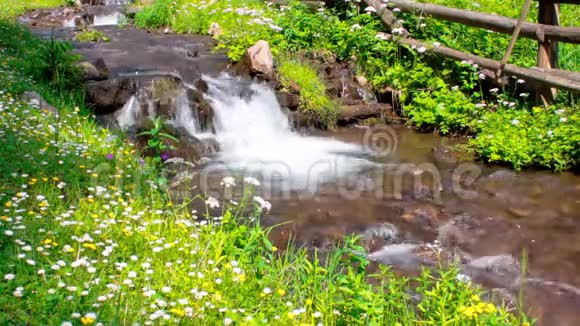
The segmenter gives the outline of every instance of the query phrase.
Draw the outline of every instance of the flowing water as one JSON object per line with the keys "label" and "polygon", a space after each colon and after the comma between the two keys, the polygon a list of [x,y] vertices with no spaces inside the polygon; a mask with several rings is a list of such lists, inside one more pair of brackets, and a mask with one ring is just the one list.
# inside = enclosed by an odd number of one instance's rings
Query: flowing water
{"label": "flowing water", "polygon": [[[272,202],[272,208],[263,221],[270,225],[289,222],[273,231],[272,240],[282,248],[291,236],[298,244],[325,250],[348,234],[379,234],[378,239],[365,243],[370,251],[380,251],[383,246],[395,243],[403,245],[432,243],[437,239],[445,246],[461,251],[467,261],[488,256],[508,255],[520,259],[524,251],[528,254],[529,282],[525,289],[526,309],[544,325],[580,325],[580,318],[576,310],[580,303],[580,176],[569,173],[555,174],[544,171],[516,171],[472,162],[461,163],[435,157],[433,149],[460,144],[466,140],[440,137],[430,134],[419,134],[408,128],[383,126],[338,128],[334,131],[301,131],[292,129],[286,112],[280,107],[273,92],[266,86],[225,76],[217,78],[204,77],[209,87],[206,96],[214,111],[213,131],[202,129],[195,111],[184,93],[176,97],[176,107],[170,122],[180,126],[199,139],[214,138],[220,149],[217,153],[209,153],[197,168],[200,183],[198,188],[215,197],[223,195],[223,187],[220,182],[224,176],[234,176],[240,189],[243,177],[252,176],[260,181],[259,195]],[[477,281],[491,288],[505,288],[514,296],[518,290],[510,278],[496,277],[489,276]],[[139,110],[138,100],[134,96],[117,117],[119,124],[128,126],[136,121],[135,112]]]}
{"label": "flowing water", "polygon": [[215,112],[216,139],[222,145],[216,161],[224,168],[260,178],[274,181],[278,187],[291,190],[313,191],[321,183],[347,176],[370,166],[371,162],[362,157],[366,154],[365,148],[359,144],[344,142],[325,137],[304,136],[292,131],[289,124],[287,115],[282,111],[272,90],[263,85],[252,83],[246,85],[237,79],[227,77],[218,79],[205,78],[209,85],[208,98]]}

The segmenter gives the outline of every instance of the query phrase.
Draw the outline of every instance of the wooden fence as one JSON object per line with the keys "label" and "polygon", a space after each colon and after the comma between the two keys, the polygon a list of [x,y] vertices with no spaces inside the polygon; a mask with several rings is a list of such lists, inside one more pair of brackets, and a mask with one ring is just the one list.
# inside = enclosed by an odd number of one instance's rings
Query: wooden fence
{"label": "wooden fence", "polygon": [[[454,59],[470,61],[487,70],[489,76],[499,81],[502,75],[516,76],[537,85],[540,98],[546,106],[556,97],[556,87],[580,93],[580,73],[562,70],[558,69],[558,42],[564,42],[580,44],[580,27],[565,27],[559,26],[559,9],[560,3],[579,4],[577,0],[539,0],[538,23],[525,22],[531,4],[531,0],[526,1],[519,20],[501,16],[453,8],[432,4],[415,2],[408,0],[363,0],[366,5],[372,7],[391,33],[382,33],[381,37],[398,43],[418,47],[424,47],[437,54]],[[440,45],[436,46],[412,38],[393,13],[396,7],[401,12],[444,20],[512,35],[510,44],[503,59],[498,61],[475,55]],[[530,38],[538,41],[538,50],[537,67],[531,68],[521,67],[507,63],[515,42],[520,37]]]}

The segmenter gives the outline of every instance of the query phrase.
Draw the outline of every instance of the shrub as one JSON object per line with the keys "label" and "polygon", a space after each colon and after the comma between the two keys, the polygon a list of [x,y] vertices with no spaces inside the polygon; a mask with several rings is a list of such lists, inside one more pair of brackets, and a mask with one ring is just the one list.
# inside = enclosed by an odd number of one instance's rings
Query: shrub
{"label": "shrub", "polygon": [[159,28],[165,26],[171,26],[174,19],[175,10],[176,2],[172,0],[156,0],[153,6],[144,8],[136,15],[135,22],[136,26],[144,28]]}
{"label": "shrub", "polygon": [[503,109],[486,114],[477,125],[478,136],[472,142],[479,154],[489,162],[507,162],[517,169],[532,166],[542,166],[558,170],[564,170],[580,163],[580,155],[580,111],[576,108],[545,109],[536,107],[529,111],[525,110]]}

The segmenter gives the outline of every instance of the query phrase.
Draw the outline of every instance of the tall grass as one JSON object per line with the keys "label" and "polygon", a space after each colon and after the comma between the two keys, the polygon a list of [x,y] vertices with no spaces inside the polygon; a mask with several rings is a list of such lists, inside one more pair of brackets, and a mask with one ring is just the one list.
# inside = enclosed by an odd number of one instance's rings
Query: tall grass
{"label": "tall grass", "polygon": [[338,112],[338,105],[329,98],[326,92],[326,87],[315,68],[307,62],[297,57],[292,57],[289,55],[282,55],[277,62],[279,79],[282,84],[288,91],[299,90],[300,94],[300,109],[314,120],[318,120],[327,127],[333,127],[336,121],[336,117]]}

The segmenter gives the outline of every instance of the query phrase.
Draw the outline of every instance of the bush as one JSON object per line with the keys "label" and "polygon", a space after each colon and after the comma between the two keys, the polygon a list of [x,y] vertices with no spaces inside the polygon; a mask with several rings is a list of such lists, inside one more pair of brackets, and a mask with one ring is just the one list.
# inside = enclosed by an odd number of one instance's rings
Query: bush
{"label": "bush", "polygon": [[135,22],[136,26],[143,28],[158,28],[166,26],[171,26],[174,19],[175,9],[176,2],[172,0],[156,0],[153,6],[144,8],[136,15]]}
{"label": "bush", "polygon": [[491,162],[503,162],[511,164],[516,169],[532,166],[542,166],[557,170],[563,170],[579,164],[580,158],[580,112],[577,108],[545,109],[535,107],[531,111],[525,110],[502,109],[485,115],[477,125],[478,136],[471,142],[483,158]]}

